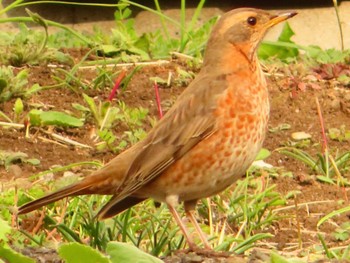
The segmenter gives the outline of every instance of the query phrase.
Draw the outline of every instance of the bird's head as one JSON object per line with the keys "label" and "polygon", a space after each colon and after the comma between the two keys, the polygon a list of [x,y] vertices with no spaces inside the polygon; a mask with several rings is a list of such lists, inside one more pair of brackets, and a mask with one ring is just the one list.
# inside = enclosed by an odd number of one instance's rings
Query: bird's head
{"label": "bird's head", "polygon": [[298,14],[294,11],[290,11],[278,13],[274,13],[258,9],[248,8],[239,8],[226,13],[219,20],[213,29],[207,45],[207,53],[216,52],[222,50],[223,53],[228,51],[233,48],[242,53],[248,60],[252,60],[254,58],[258,45],[265,35],[269,28]]}

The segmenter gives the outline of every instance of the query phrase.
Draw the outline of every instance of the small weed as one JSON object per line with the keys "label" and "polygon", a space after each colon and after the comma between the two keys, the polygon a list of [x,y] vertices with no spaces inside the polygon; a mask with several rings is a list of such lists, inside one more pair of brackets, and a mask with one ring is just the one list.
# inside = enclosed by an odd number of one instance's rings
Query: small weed
{"label": "small weed", "polygon": [[24,109],[23,101],[19,98],[17,98],[15,102],[13,110],[15,115],[15,122],[19,122],[20,119]]}
{"label": "small weed", "polygon": [[[114,152],[118,152],[127,146],[128,142],[133,144],[145,137],[146,133],[141,127],[148,114],[148,110],[141,107],[137,108],[128,108],[125,103],[121,101],[118,102],[118,106],[111,106],[111,102],[109,100],[102,103],[100,101],[99,105],[96,105],[93,99],[85,94],[83,94],[85,100],[89,107],[89,109],[79,104],[74,104],[74,108],[81,110],[85,115],[88,111],[91,113],[98,127],[99,127],[98,136],[102,141],[96,144],[97,148],[101,150],[108,148]],[[119,142],[117,142],[116,137],[112,131],[113,127],[119,123],[123,123],[128,126],[129,130],[124,132],[124,134]],[[114,145],[116,141],[118,145]]]}
{"label": "small weed", "polygon": [[[153,59],[169,58],[172,51],[175,51],[192,55],[200,56],[203,50],[212,26],[215,22],[216,18],[211,19],[197,29],[194,27],[198,22],[199,15],[205,1],[200,1],[190,23],[186,26],[185,19],[185,4],[182,2],[180,11],[181,19],[180,23],[163,14],[158,1],[155,1],[156,10],[151,9],[134,1],[123,0],[118,2],[118,9],[115,13],[116,28],[112,30],[112,38],[103,40],[106,44],[101,45],[100,52],[105,55],[110,56],[117,54],[124,61],[146,60]],[[131,10],[127,7],[131,5],[149,11],[158,15],[162,25],[161,29],[151,33],[146,33],[140,36],[136,32],[134,26],[134,20],[131,16]],[[179,38],[172,38],[167,27],[166,23],[171,23],[179,29],[180,34]]]}
{"label": "small weed", "polygon": [[317,46],[309,46],[306,53],[306,57],[307,57],[312,60],[310,61],[315,61],[320,64],[329,64],[338,63],[338,62],[342,63],[346,62],[349,58],[350,54],[350,49],[341,51],[340,50],[332,49],[323,50],[323,49]]}
{"label": "small weed", "polygon": [[348,240],[350,236],[350,223],[348,222],[346,222],[341,225],[341,226],[337,228],[333,234],[333,235],[336,240],[343,241]]}
{"label": "small weed", "polygon": [[19,34],[14,34],[3,32],[0,33],[0,45],[1,49],[5,51],[0,53],[0,62],[5,65],[10,65],[18,67],[25,64],[36,65],[42,63],[55,62],[68,65],[72,64],[72,59],[67,55],[57,50],[57,48],[47,48],[46,45],[48,36],[44,33],[37,30],[28,29],[26,25],[20,23],[19,28]]}
{"label": "small weed", "polygon": [[330,138],[330,139],[342,142],[343,141],[349,141],[350,139],[350,130],[346,129],[346,127],[347,126],[343,125],[338,129],[339,128],[331,128],[328,130],[328,134]]}
{"label": "small weed", "polygon": [[194,79],[195,75],[193,72],[189,71],[190,72],[181,69],[179,68],[176,69],[178,76],[175,81],[176,84],[180,86],[186,86]]}
{"label": "small weed", "polygon": [[[112,124],[117,120],[121,120],[122,119],[122,115],[119,108],[110,106],[110,101],[101,102],[101,100],[97,105],[94,100],[94,99],[83,93],[83,97],[89,108],[88,110],[92,115],[94,119],[94,121],[99,129],[99,130],[103,130],[105,128],[111,128]],[[74,104],[74,108],[82,110],[86,113],[87,109],[87,108],[83,106],[78,104]],[[106,118],[107,112],[108,111],[109,113],[108,118]]]}
{"label": "small weed", "polygon": [[288,130],[291,129],[291,125],[286,123],[282,123],[282,124],[277,125],[279,126],[269,128],[269,132],[274,133],[279,132],[284,130]]}
{"label": "small weed", "polygon": [[3,66],[0,69],[0,102],[4,102],[9,100],[14,97],[27,97],[36,92],[42,88],[37,84],[35,84],[28,89],[28,70],[25,69],[15,74],[12,68]]}
{"label": "small weed", "polygon": [[338,156],[334,159],[331,157],[333,161],[329,162],[330,155],[327,153],[324,154],[318,153],[315,158],[313,157],[305,151],[296,148],[290,147],[283,147],[276,150],[281,153],[289,156],[304,163],[313,171],[318,175],[317,178],[322,181],[334,184],[332,177],[337,176],[338,180],[340,179],[338,175],[339,171],[341,173],[346,171],[349,169],[350,159],[350,152],[346,152]]}
{"label": "small weed", "polygon": [[25,163],[33,165],[38,165],[40,164],[40,160],[33,158],[28,158],[28,155],[22,152],[16,152],[0,150],[0,166],[5,166],[6,170],[7,169],[9,168],[11,164],[20,163]]}
{"label": "small weed", "polygon": [[117,153],[125,149],[128,144],[129,143],[125,140],[123,140],[119,141],[118,145],[115,145],[116,140],[117,142],[117,137],[114,135],[112,131],[105,129],[103,130],[98,132],[98,136],[101,141],[96,144],[96,148],[101,151],[107,148],[112,151],[116,153]]}
{"label": "small weed", "polygon": [[308,139],[304,139],[306,140],[301,140],[297,141],[293,140],[287,140],[286,142],[282,142],[281,145],[287,147],[293,147],[299,149],[306,149],[310,147],[312,145],[310,140]]}
{"label": "small weed", "polygon": [[326,137],[324,121],[318,99],[316,97],[316,102],[317,108],[322,134],[322,153],[318,153],[316,158],[314,158],[309,154],[305,151],[292,147],[283,147],[276,150],[291,157],[302,162],[308,166],[314,171],[316,172],[318,180],[322,181],[327,183],[334,184],[334,178],[336,175],[338,185],[344,186],[349,184],[348,180],[343,177],[342,174],[349,170],[350,160],[350,150],[340,155],[337,154],[335,158],[330,154]]}
{"label": "small weed", "polygon": [[318,234],[318,237],[322,245],[324,252],[325,256],[329,259],[345,260],[346,262],[349,258],[350,254],[350,246],[348,246],[337,248],[338,247],[330,248],[328,247],[326,242],[321,234]]}
{"label": "small weed", "polygon": [[[149,52],[149,44],[150,40],[144,34],[140,38],[136,33],[134,24],[135,20],[130,18],[131,14],[131,10],[125,5],[119,5],[117,10],[114,15],[115,16],[116,28],[112,30],[112,38],[111,40],[114,48],[110,48],[108,54],[113,53],[115,54],[122,53],[121,58],[125,57],[129,54],[134,54],[140,56],[141,60],[149,60],[150,58],[148,54]],[[105,50],[104,54],[107,54]],[[129,59],[123,59],[124,61]]]}

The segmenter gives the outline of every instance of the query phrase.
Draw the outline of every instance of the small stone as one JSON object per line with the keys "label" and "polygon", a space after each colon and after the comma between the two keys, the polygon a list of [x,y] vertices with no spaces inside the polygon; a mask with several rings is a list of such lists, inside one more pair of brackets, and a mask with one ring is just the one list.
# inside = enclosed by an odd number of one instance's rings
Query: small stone
{"label": "small stone", "polygon": [[350,102],[350,93],[346,93],[343,98],[346,102]]}
{"label": "small stone", "polygon": [[311,138],[311,135],[309,133],[303,132],[295,132],[291,134],[292,139],[298,141],[309,139]]}
{"label": "small stone", "polygon": [[14,176],[14,178],[18,178],[22,177],[23,172],[21,168],[17,165],[14,164],[10,166],[8,171],[9,171],[10,174]]}
{"label": "small stone", "polygon": [[330,107],[334,110],[339,110],[341,106],[340,100],[339,99],[335,99],[330,102]]}
{"label": "small stone", "polygon": [[273,165],[270,164],[265,162],[262,160],[257,160],[259,161],[254,161],[252,165],[255,167],[262,168],[273,168]]}

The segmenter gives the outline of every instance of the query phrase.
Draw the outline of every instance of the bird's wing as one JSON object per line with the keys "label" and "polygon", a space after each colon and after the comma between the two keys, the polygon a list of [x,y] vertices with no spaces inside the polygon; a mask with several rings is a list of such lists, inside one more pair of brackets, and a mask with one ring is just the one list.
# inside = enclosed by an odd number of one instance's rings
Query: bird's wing
{"label": "bird's wing", "polygon": [[214,78],[212,76],[202,77],[197,77],[185,91],[169,111],[158,123],[154,128],[142,142],[143,147],[139,147],[139,152],[132,162],[123,182],[114,196],[110,201],[99,213],[99,218],[103,218],[110,208],[126,197],[130,195],[155,178],[198,143],[202,140],[208,137],[216,131],[216,121],[214,113],[218,98],[228,86],[225,77],[221,76]]}

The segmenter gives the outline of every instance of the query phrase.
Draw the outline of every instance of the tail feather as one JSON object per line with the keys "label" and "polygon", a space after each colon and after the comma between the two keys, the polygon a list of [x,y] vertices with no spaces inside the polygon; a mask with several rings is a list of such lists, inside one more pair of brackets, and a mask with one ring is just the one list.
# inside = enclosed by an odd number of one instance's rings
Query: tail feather
{"label": "tail feather", "polygon": [[[125,179],[125,175],[129,168],[130,162],[135,154],[142,145],[143,144],[137,144],[130,148],[112,160],[102,168],[96,171],[82,180],[76,183],[61,189],[55,192],[21,206],[18,211],[18,214],[23,214],[28,213],[41,207],[69,196],[73,196],[93,194],[108,195],[114,195]],[[120,199],[121,203],[118,209],[113,210],[119,206],[117,205],[111,209],[114,211],[123,210],[142,201],[142,200],[132,197],[130,198],[126,197],[124,201]]]}
{"label": "tail feather", "polygon": [[89,187],[89,185],[85,185],[81,183],[83,182],[78,182],[78,183],[68,186],[48,195],[47,195],[36,200],[30,202],[20,207],[18,211],[18,214],[25,214],[44,206],[59,200],[69,196],[75,196],[80,195],[82,191]]}
{"label": "tail feather", "polygon": [[118,214],[135,205],[145,200],[147,198],[140,198],[132,196],[128,196],[117,203],[111,206],[110,205],[114,198],[111,199],[98,213],[96,217],[100,220],[101,220],[112,217]]}

